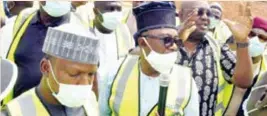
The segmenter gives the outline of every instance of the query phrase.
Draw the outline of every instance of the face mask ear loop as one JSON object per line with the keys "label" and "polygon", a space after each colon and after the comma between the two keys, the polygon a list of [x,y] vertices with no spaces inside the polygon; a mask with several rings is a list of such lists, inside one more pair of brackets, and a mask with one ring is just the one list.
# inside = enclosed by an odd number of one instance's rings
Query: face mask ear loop
{"label": "face mask ear loop", "polygon": [[[59,83],[56,78],[54,73],[52,67],[50,60],[48,60],[48,62],[50,66],[50,70],[54,79],[59,86]],[[51,87],[51,86],[49,82],[49,79],[47,77],[47,83],[52,93],[55,93],[55,90],[54,92],[52,88]]]}
{"label": "face mask ear loop", "polygon": [[[148,43],[146,39],[147,38],[142,38],[150,49],[152,52],[152,49],[150,45]],[[143,48],[141,49],[146,59],[147,55],[144,49]]]}
{"label": "face mask ear loop", "polygon": [[150,49],[152,51],[154,51],[150,45],[150,43],[149,45],[146,39],[147,38],[142,38]]}

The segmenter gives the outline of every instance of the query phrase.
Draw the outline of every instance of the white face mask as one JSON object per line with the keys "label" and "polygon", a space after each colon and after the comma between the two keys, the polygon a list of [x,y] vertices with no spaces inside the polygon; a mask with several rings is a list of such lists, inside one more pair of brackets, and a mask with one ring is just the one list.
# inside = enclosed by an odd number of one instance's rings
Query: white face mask
{"label": "white face mask", "polygon": [[251,57],[255,57],[260,55],[263,54],[266,44],[267,43],[264,43],[260,42],[258,36],[256,36],[250,39],[249,40],[249,45],[250,43],[249,48],[249,53]]}
{"label": "white face mask", "polygon": [[70,12],[71,8],[71,2],[69,1],[46,1],[45,5],[42,5],[42,7],[46,13],[48,13],[50,16],[55,17],[60,17]]}
{"label": "white face mask", "polygon": [[214,29],[220,22],[221,21],[215,18],[216,17],[212,17],[208,18],[210,19],[209,29]]}
{"label": "white face mask", "polygon": [[145,38],[144,40],[148,46],[151,50],[149,54],[148,53],[148,57],[146,54],[143,48],[142,51],[144,55],[145,58],[152,67],[157,71],[162,74],[169,74],[172,68],[175,64],[175,62],[177,58],[177,52],[173,52],[165,54],[160,54],[154,51],[151,47],[146,40]]}
{"label": "white face mask", "polygon": [[103,20],[102,25],[106,28],[110,30],[115,30],[120,23],[121,23],[123,15],[122,12],[117,12],[117,11],[115,12],[107,12],[102,14]]}
{"label": "white face mask", "polygon": [[52,92],[53,96],[63,105],[69,107],[80,107],[86,103],[87,102],[91,102],[89,101],[92,95],[92,85],[75,85],[59,83],[55,76],[54,72],[53,71],[52,66],[50,62],[51,61],[49,61],[51,72],[54,79],[59,85],[59,92],[57,93],[54,92],[51,87],[48,79],[47,78],[47,83],[49,87]]}

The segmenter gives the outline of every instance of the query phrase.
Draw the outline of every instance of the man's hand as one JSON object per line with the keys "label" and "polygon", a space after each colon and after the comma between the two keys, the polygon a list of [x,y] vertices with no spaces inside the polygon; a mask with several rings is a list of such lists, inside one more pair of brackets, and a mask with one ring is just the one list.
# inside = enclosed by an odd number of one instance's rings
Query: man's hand
{"label": "man's hand", "polygon": [[194,31],[195,31],[196,27],[195,22],[198,16],[197,14],[198,10],[196,9],[194,9],[188,16],[188,18],[182,23],[181,24],[179,27],[178,31],[178,35],[179,37],[183,42],[187,40],[190,34]]}
{"label": "man's hand", "polygon": [[238,17],[235,18],[238,19],[234,22],[226,19],[224,21],[231,31],[236,42],[247,42],[247,39],[250,32],[252,28],[252,22],[253,24],[251,13],[251,4],[249,1],[247,4],[243,2],[240,2],[239,7],[239,12]]}

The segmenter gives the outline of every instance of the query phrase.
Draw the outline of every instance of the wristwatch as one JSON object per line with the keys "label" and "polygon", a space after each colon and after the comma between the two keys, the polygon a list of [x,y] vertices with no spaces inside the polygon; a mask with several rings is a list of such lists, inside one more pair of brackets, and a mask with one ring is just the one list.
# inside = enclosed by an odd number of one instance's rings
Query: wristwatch
{"label": "wristwatch", "polygon": [[249,43],[247,42],[241,43],[237,42],[237,44],[236,42],[237,48],[245,48],[249,46]]}

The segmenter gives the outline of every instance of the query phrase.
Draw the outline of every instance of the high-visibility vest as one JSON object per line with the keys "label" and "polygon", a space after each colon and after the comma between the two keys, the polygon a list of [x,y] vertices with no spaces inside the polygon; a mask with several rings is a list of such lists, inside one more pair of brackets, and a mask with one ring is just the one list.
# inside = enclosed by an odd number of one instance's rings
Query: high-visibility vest
{"label": "high-visibility vest", "polygon": [[[140,114],[140,82],[140,78],[139,63],[139,56],[128,55],[124,60],[120,67],[112,84],[111,91],[109,99],[109,106],[111,110],[111,115],[115,115],[128,116],[126,115],[139,116]],[[169,115],[173,115],[184,116],[184,110],[188,103],[191,95],[192,83],[193,79],[191,75],[191,70],[188,68],[176,65],[173,69],[171,74],[170,81],[168,88],[167,98],[166,103],[166,110],[165,114],[169,116]],[[150,112],[146,115],[155,115],[157,111],[157,102],[150,110]]]}
{"label": "high-visibility vest", "polygon": [[264,57],[262,54],[261,58],[262,56],[261,60],[262,59],[261,61],[260,72],[258,77],[256,83],[260,81],[261,79],[262,81],[262,75],[266,70],[267,72],[266,62]]}
{"label": "high-visibility vest", "polygon": [[[243,100],[244,96],[248,90],[237,88],[235,88],[235,89],[230,102],[229,107],[226,112],[225,115],[229,116],[232,115],[236,115],[236,114],[241,107],[242,109],[242,107],[244,103]],[[266,67],[265,60],[263,56],[261,56],[260,67],[259,71],[257,72],[256,73],[256,77],[254,77],[253,82],[257,83],[262,77],[262,74],[266,71]],[[243,101],[243,104],[240,104],[242,103]]]}
{"label": "high-visibility vest", "polygon": [[[11,101],[7,104],[7,109],[9,113],[9,115],[14,116],[50,116],[49,112],[47,110],[39,98],[36,93],[36,88],[31,88],[33,89],[26,91],[28,92],[23,93],[22,95]],[[92,110],[96,110],[91,107],[89,101],[87,105],[86,103],[83,107],[87,116],[89,116],[89,114],[93,116],[97,116],[99,112],[95,111]],[[97,106],[96,107],[97,109]],[[97,114],[94,114],[95,113]]]}
{"label": "high-visibility vest", "polygon": [[[27,9],[23,11],[17,16],[13,29],[13,39],[10,45],[7,55],[6,54],[7,59],[13,62],[15,62],[15,56],[14,56],[17,49],[19,43],[22,37],[32,19],[36,14],[37,13],[37,9]],[[3,101],[3,105],[7,104],[9,101],[13,99],[13,90],[12,90]]]}
{"label": "high-visibility vest", "polygon": [[0,2],[0,17],[1,17],[5,18],[6,16],[5,15],[3,2]]}
{"label": "high-visibility vest", "polygon": [[206,37],[209,42],[209,44],[211,47],[214,54],[213,56],[215,60],[216,64],[216,67],[218,75],[218,84],[217,99],[216,103],[215,116],[223,116],[228,106],[230,101],[231,101],[232,93],[233,93],[234,85],[230,83],[227,82],[224,78],[222,71],[220,62],[221,50],[220,45],[217,41],[207,34],[206,33]]}
{"label": "high-visibility vest", "polygon": [[216,39],[220,45],[226,44],[225,43],[232,35],[232,33],[227,25],[222,21],[220,21],[220,23],[216,26],[214,32],[212,33],[213,32],[209,32],[213,38],[214,39]]}

